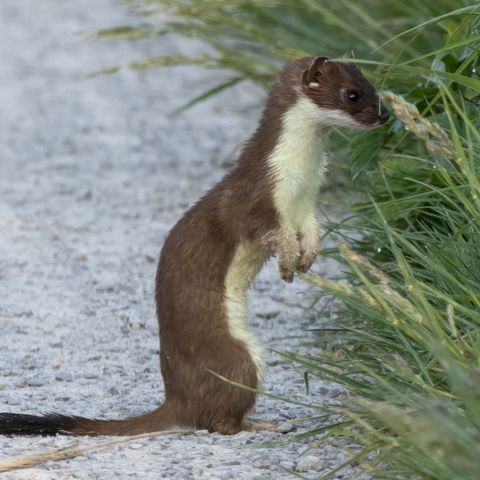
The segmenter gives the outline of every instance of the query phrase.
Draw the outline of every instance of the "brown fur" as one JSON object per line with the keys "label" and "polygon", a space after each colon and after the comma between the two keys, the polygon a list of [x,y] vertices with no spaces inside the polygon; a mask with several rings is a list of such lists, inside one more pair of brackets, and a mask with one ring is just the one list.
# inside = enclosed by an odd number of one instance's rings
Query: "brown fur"
{"label": "brown fur", "polygon": [[[160,359],[165,388],[165,403],[153,412],[126,420],[105,421],[55,415],[40,417],[5,414],[0,417],[0,433],[45,433],[66,432],[75,434],[110,435],[136,434],[164,429],[176,424],[190,425],[224,434],[233,434],[246,427],[244,416],[255,404],[255,393],[231,385],[215,376],[212,371],[234,382],[255,388],[259,386],[256,367],[245,344],[231,335],[229,331],[225,303],[225,278],[237,247],[250,241],[263,249],[266,258],[274,253],[288,265],[307,270],[313,261],[316,253],[302,251],[301,237],[287,237],[280,227],[272,196],[273,178],[266,160],[274,148],[281,132],[283,116],[302,93],[324,108],[340,108],[366,124],[378,123],[378,99],[373,88],[353,65],[331,63],[322,56],[315,59],[309,57],[290,63],[280,74],[270,93],[259,127],[246,144],[235,167],[182,217],[167,236],[160,257],[156,279],[156,300],[160,334]],[[340,97],[343,88],[355,88],[363,91],[369,104],[347,105]],[[281,272],[283,278],[290,282],[294,274],[283,264]]]}

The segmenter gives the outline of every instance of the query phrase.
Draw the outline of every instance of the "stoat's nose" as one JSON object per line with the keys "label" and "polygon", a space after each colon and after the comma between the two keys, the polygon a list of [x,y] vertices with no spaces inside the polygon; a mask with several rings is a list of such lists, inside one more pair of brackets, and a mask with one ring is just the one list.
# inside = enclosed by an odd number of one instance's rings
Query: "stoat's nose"
{"label": "stoat's nose", "polygon": [[382,107],[381,112],[379,115],[379,119],[381,124],[383,124],[388,120],[390,115],[388,110],[386,108]]}

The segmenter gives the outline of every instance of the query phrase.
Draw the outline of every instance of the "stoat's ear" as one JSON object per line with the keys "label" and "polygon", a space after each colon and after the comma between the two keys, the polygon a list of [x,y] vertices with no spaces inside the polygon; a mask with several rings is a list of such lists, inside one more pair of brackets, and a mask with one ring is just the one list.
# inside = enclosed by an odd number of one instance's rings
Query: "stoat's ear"
{"label": "stoat's ear", "polygon": [[327,57],[315,57],[312,62],[310,66],[302,72],[302,84],[311,88],[317,88],[319,85],[318,80],[321,73],[322,66],[330,59]]}

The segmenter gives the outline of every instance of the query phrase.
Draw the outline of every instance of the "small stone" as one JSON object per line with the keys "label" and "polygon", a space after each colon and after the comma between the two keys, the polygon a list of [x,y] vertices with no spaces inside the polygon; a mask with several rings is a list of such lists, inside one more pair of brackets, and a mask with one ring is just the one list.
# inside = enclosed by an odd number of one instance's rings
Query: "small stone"
{"label": "small stone", "polygon": [[286,421],[278,424],[276,430],[281,433],[288,433],[294,430],[295,428],[294,424],[288,421]]}
{"label": "small stone", "polygon": [[300,472],[306,472],[312,470],[317,471],[322,469],[323,465],[322,461],[318,458],[314,456],[306,456],[300,458],[297,464],[297,466],[296,470]]}
{"label": "small stone", "polygon": [[28,379],[26,382],[28,386],[39,387],[44,385],[44,382],[38,379],[35,379],[31,378],[33,379]]}
{"label": "small stone", "polygon": [[194,435],[200,436],[204,436],[209,435],[209,431],[205,429],[201,429],[203,430],[196,430],[194,433]]}
{"label": "small stone", "polygon": [[54,369],[59,369],[61,365],[61,360],[59,359],[54,359],[51,363],[51,367]]}
{"label": "small stone", "polygon": [[280,313],[279,311],[265,311],[267,312],[257,313],[256,316],[258,317],[265,320],[268,320],[276,318]]}
{"label": "small stone", "polygon": [[92,308],[88,307],[84,307],[86,308],[82,309],[82,314],[83,314],[89,317],[94,317],[96,315],[96,311]]}
{"label": "small stone", "polygon": [[135,449],[136,450],[140,449],[144,447],[144,445],[140,443],[131,443],[130,446],[131,449]]}
{"label": "small stone", "polygon": [[282,366],[284,362],[280,359],[272,359],[267,362],[270,367],[278,366]]}
{"label": "small stone", "polygon": [[73,380],[73,375],[69,373],[60,373],[55,376],[55,380],[58,381],[72,382]]}
{"label": "small stone", "polygon": [[291,471],[294,470],[295,466],[293,462],[289,461],[281,461],[279,465],[283,469]]}
{"label": "small stone", "polygon": [[88,254],[84,251],[78,251],[73,257],[74,260],[77,261],[81,262],[82,261],[86,261],[88,258]]}
{"label": "small stone", "polygon": [[104,273],[104,274],[100,276],[96,279],[97,287],[97,292],[106,292],[108,293],[113,292],[118,289],[118,277],[113,274]]}
{"label": "small stone", "polygon": [[234,435],[233,437],[237,440],[241,440],[246,441],[256,436],[256,432],[244,431],[240,431],[240,432]]}

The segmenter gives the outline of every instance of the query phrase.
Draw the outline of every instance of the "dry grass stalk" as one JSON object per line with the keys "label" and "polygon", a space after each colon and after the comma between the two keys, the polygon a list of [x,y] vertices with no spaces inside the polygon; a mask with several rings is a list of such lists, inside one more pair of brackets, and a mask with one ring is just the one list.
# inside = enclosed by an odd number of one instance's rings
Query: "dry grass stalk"
{"label": "dry grass stalk", "polygon": [[76,457],[88,452],[136,440],[153,437],[178,434],[183,435],[193,434],[195,430],[176,430],[174,431],[164,431],[148,433],[124,437],[111,440],[83,446],[62,448],[56,449],[50,451],[29,455],[23,455],[10,458],[0,463],[0,473],[20,469],[28,468],[51,461],[57,461]]}
{"label": "dry grass stalk", "polygon": [[456,164],[458,163],[453,144],[444,129],[436,123],[422,117],[416,106],[408,102],[401,96],[389,91],[384,91],[380,93],[381,99],[390,103],[393,107],[397,118],[413,133],[424,140],[428,150],[435,155],[441,155]]}
{"label": "dry grass stalk", "polygon": [[[422,316],[407,298],[405,298],[398,292],[389,286],[390,281],[389,277],[372,264],[364,257],[353,251],[345,245],[341,245],[340,250],[345,257],[353,263],[357,265],[364,270],[370,273],[378,282],[378,291],[383,293],[384,298],[388,299],[400,312],[408,312],[409,316],[414,319],[420,324],[424,324],[425,322]],[[398,324],[400,316],[396,316],[392,320],[394,324]],[[366,298],[365,294],[369,295],[367,292],[363,292],[362,297]],[[371,301],[367,302],[372,306],[374,305]]]}
{"label": "dry grass stalk", "polygon": [[347,257],[351,261],[370,273],[381,285],[389,285],[390,281],[389,277],[383,272],[369,262],[365,257],[361,256],[357,253],[348,248],[345,244],[341,244],[339,248],[343,255]]}

